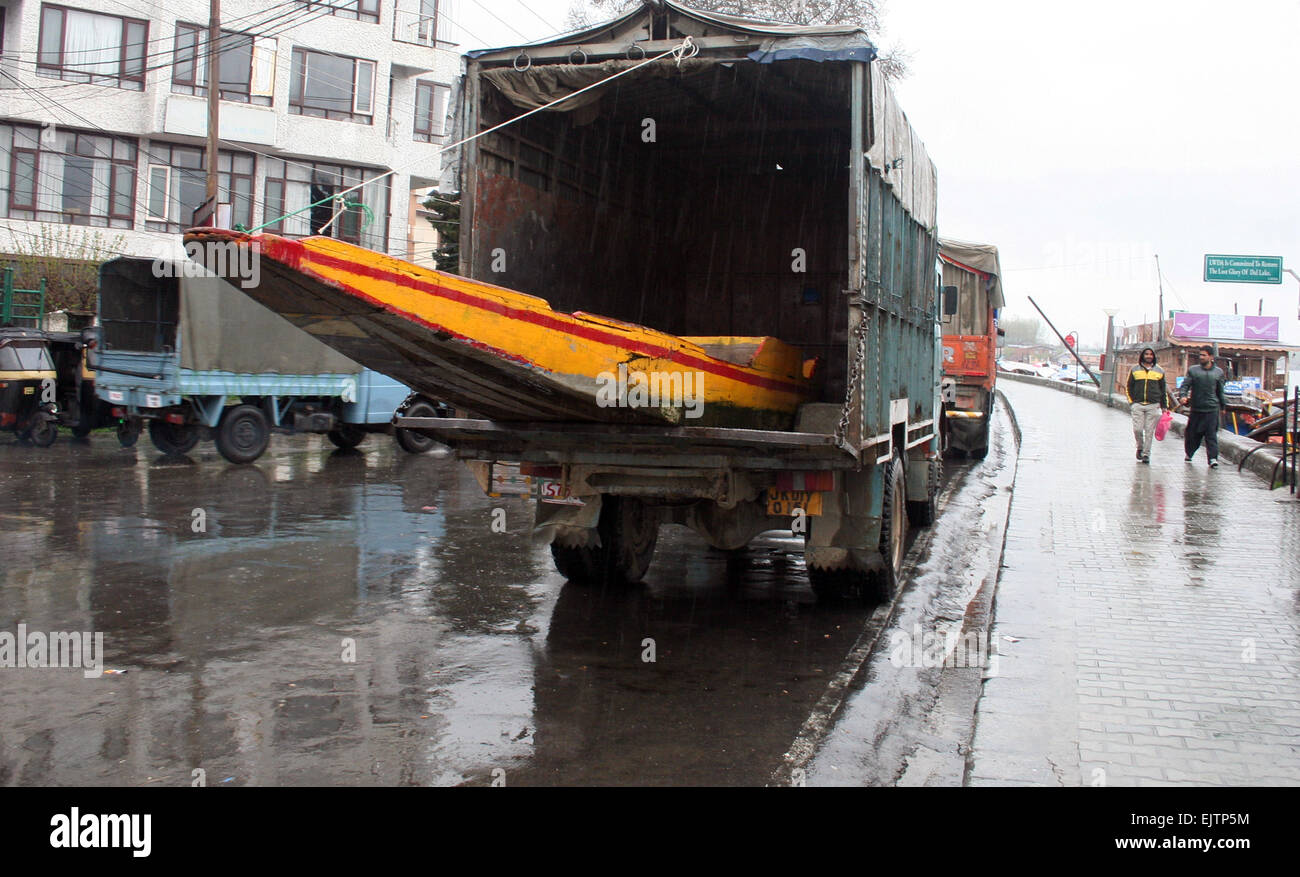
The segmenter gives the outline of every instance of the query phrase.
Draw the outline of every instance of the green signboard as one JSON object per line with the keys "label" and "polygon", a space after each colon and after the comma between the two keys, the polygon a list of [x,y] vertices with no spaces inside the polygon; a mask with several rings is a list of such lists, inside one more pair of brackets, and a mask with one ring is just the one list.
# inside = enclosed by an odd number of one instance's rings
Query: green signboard
{"label": "green signboard", "polygon": [[1206,254],[1204,258],[1204,281],[1211,282],[1266,283],[1282,284],[1283,257]]}

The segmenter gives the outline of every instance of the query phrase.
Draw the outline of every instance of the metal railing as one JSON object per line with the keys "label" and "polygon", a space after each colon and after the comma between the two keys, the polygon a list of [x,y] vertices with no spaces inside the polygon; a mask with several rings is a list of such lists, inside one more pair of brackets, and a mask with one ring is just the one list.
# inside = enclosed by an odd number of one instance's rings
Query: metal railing
{"label": "metal railing", "polygon": [[439,42],[449,42],[446,30],[447,25],[444,17],[423,12],[395,8],[393,39],[397,41],[433,47]]}
{"label": "metal railing", "polygon": [[32,290],[14,288],[14,268],[6,266],[3,270],[3,287],[0,293],[0,326],[12,325],[44,330],[46,278],[42,278],[38,289]]}

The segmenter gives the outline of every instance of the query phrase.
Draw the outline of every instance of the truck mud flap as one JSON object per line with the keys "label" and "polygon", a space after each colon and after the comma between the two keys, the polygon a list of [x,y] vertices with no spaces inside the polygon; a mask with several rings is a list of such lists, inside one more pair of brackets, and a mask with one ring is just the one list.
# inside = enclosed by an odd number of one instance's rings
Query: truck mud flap
{"label": "truck mud flap", "polygon": [[583,497],[583,506],[550,503],[539,500],[536,505],[535,522],[532,533],[535,539],[567,547],[591,547],[601,545],[597,528],[602,506],[602,496]]}

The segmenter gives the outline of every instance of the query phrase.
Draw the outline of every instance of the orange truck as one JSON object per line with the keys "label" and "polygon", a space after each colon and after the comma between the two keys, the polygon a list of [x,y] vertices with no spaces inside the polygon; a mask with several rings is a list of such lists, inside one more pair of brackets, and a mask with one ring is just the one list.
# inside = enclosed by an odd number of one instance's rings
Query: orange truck
{"label": "orange truck", "polygon": [[942,392],[944,403],[944,428],[947,448],[959,455],[981,458],[987,453],[995,385],[999,310],[1004,306],[998,250],[995,246],[940,238],[939,242],[944,302],[942,325]]}

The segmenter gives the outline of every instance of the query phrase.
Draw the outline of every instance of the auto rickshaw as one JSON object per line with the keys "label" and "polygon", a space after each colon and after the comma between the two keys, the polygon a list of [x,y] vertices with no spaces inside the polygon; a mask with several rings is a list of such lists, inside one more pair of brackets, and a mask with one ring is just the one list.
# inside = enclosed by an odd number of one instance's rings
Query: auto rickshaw
{"label": "auto rickshaw", "polygon": [[98,327],[89,327],[79,331],[65,332],[46,332],[50,353],[57,372],[57,399],[59,424],[68,427],[77,438],[85,438],[95,429],[114,424],[110,406],[98,398],[94,390],[96,377],[90,355],[98,344]]}
{"label": "auto rickshaw", "polygon": [[21,442],[34,444],[39,447],[49,447],[57,437],[58,410],[57,403],[57,375],[45,333],[34,329],[7,327],[0,329],[0,428],[13,430]]}

